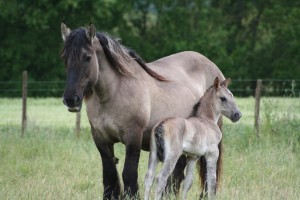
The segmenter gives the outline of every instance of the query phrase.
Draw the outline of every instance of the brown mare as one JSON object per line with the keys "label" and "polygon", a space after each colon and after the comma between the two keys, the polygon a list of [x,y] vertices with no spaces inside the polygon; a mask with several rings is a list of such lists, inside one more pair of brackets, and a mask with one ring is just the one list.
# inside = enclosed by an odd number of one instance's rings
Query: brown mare
{"label": "brown mare", "polygon": [[232,93],[227,89],[228,79],[227,79],[220,84],[218,77],[216,77],[213,85],[204,93],[199,106],[195,111],[195,115],[188,118],[188,119],[177,117],[168,118],[159,122],[152,129],[150,149],[148,169],[145,179],[145,200],[148,200],[150,195],[150,190],[153,184],[156,167],[159,161],[163,162],[163,166],[157,177],[157,182],[155,194],[155,199],[157,200],[161,199],[162,194],[167,182],[167,179],[174,169],[176,163],[180,156],[183,154],[187,155],[187,164],[186,175],[182,190],[182,198],[183,200],[187,199],[187,193],[191,186],[193,178],[193,173],[195,164],[199,157],[204,156],[207,162],[207,190],[208,198],[213,198],[216,191],[216,182],[217,162],[219,155],[218,145],[222,138],[222,133],[217,124],[219,118],[221,114],[229,118],[233,122],[240,120],[241,114],[234,100]]}
{"label": "brown mare", "polygon": [[[116,167],[117,161],[114,154],[114,144],[120,142],[124,144],[126,148],[125,162],[122,174],[125,194],[131,196],[138,194],[137,171],[141,149],[149,151],[151,128],[159,121],[168,117],[175,116],[186,118],[192,115],[193,107],[206,90],[213,82],[213,78],[219,76],[222,82],[224,77],[216,65],[199,53],[193,52],[181,52],[146,64],[135,52],[121,45],[119,41],[104,33],[96,32],[95,26],[91,25],[87,28],[79,28],[72,31],[62,22],[61,29],[64,45],[62,52],[62,58],[66,66],[67,77],[63,100],[70,112],[79,112],[81,108],[83,99],[85,99],[87,114],[90,124],[93,138],[102,160],[103,169],[104,199],[118,198],[121,194],[121,188]],[[174,178],[180,182],[183,178],[183,166],[174,171]],[[183,156],[178,165],[185,162]]]}

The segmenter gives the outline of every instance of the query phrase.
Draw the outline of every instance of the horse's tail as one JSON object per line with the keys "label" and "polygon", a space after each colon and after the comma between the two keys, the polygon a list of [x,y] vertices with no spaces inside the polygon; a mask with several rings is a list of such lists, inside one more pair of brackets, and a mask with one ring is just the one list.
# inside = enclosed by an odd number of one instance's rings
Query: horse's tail
{"label": "horse's tail", "polygon": [[155,127],[154,132],[155,142],[157,151],[156,151],[158,159],[162,162],[164,161],[165,154],[165,150],[164,133],[165,133],[164,122],[161,122]]}
{"label": "horse's tail", "polygon": [[[201,190],[202,192],[200,196],[200,200],[205,194],[204,195],[203,191],[207,192],[207,187],[206,183],[207,177],[207,171],[206,164],[207,166],[206,160],[204,156],[201,156],[199,160],[198,158],[198,165],[199,177],[201,185]],[[221,177],[222,173],[222,166],[223,154],[223,150],[222,139],[218,145],[219,153],[219,155],[217,163],[217,170],[216,174],[217,188],[216,188],[217,190],[220,186]],[[222,129],[223,121],[221,116],[218,121],[218,125],[222,133],[223,131]]]}

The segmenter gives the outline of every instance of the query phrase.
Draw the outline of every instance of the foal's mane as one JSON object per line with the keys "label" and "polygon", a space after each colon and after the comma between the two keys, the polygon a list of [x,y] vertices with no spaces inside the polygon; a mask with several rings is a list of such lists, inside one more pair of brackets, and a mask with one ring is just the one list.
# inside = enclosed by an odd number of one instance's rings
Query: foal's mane
{"label": "foal's mane", "polygon": [[[116,68],[119,72],[126,76],[134,76],[130,66],[130,61],[133,59],[151,76],[156,79],[162,81],[166,81],[166,79],[148,67],[144,60],[134,51],[131,49],[122,45],[120,41],[109,35],[105,33],[97,32],[96,35],[101,45],[108,60],[112,66]],[[68,37],[62,50],[62,55],[65,57],[71,56],[72,60],[78,60],[82,47],[87,49],[91,47],[90,43],[86,36],[86,28],[78,28],[70,33]]]}
{"label": "foal's mane", "polygon": [[190,116],[198,116],[199,114],[198,112],[202,101],[203,101],[204,96],[210,94],[209,91],[210,90],[214,87],[212,86],[210,86],[206,91],[204,94],[199,100],[193,107],[192,115]]}

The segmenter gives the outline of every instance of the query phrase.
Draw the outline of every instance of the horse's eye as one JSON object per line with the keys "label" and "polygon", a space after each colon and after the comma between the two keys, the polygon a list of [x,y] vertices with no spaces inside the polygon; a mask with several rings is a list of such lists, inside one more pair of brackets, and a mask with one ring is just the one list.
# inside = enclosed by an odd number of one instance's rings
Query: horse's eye
{"label": "horse's eye", "polygon": [[86,56],[84,59],[85,62],[90,62],[90,61],[92,57],[90,56]]}
{"label": "horse's eye", "polygon": [[226,98],[224,97],[220,97],[220,100],[223,102],[227,101],[226,100]]}

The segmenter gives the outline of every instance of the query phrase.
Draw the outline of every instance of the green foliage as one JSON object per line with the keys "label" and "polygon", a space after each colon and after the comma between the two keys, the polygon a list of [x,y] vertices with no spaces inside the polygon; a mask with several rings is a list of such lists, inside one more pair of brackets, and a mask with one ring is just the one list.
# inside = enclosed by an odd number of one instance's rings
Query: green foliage
{"label": "green foliage", "polygon": [[235,79],[239,78],[250,79],[262,78],[299,79],[300,75],[300,5],[299,1],[269,0],[265,1],[201,0],[167,1],[153,0],[149,1],[141,0],[120,1],[112,0],[91,1],[83,0],[78,1],[74,0],[57,1],[43,0],[34,2],[27,0],[14,0],[8,1],[0,0],[0,7],[6,9],[1,9],[0,16],[0,58],[1,62],[0,81],[21,81],[21,72],[26,69],[29,73],[29,80],[34,81],[65,81],[65,71],[60,56],[60,51],[62,44],[60,29],[60,24],[63,20],[71,28],[86,26],[91,22],[95,24],[98,31],[105,31],[123,39],[124,44],[134,49],[148,62],[170,54],[186,50],[192,50],[200,52],[216,63],[221,69],[225,75]]}

